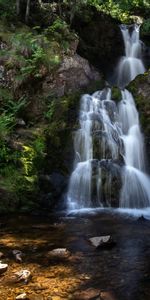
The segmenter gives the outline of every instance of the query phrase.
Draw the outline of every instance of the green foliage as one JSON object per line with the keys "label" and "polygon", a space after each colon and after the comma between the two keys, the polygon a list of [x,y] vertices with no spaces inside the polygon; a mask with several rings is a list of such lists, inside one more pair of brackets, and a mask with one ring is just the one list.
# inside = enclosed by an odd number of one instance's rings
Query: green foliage
{"label": "green foliage", "polygon": [[72,31],[70,29],[69,25],[63,20],[59,17],[57,17],[55,21],[54,21],[52,25],[45,29],[45,35],[50,39],[54,41],[54,40],[58,42],[58,43],[62,48],[64,52],[67,52],[68,49],[71,41],[77,38],[77,35]]}
{"label": "green foliage", "polygon": [[[38,191],[38,184],[37,186],[38,178],[38,174],[39,170],[41,170],[45,153],[44,154],[45,148],[45,138],[40,134],[35,137],[33,141],[29,143],[29,142],[23,145],[21,150],[13,150],[8,147],[7,142],[2,142],[0,139],[0,183],[1,187],[5,189],[13,195],[13,202],[15,198],[14,208],[16,205],[22,207],[22,205],[26,204],[26,207],[31,209],[34,205],[31,199],[32,195],[36,195]],[[28,197],[30,198],[28,202]]]}
{"label": "green foliage", "polygon": [[15,11],[15,0],[0,0],[0,16],[7,19],[8,21],[8,19],[12,19],[13,15],[14,17]]}
{"label": "green foliage", "polygon": [[4,139],[11,131],[15,124],[15,120],[14,115],[9,113],[10,114],[6,114],[5,112],[1,114],[0,117],[0,139]]}
{"label": "green foliage", "polygon": [[104,0],[106,1],[100,0],[87,0],[87,4],[93,6],[98,10],[112,16],[112,17],[117,19],[122,22],[132,22],[132,19],[129,18],[133,15],[140,15],[145,16],[149,14],[150,10],[150,3],[149,1],[141,0]]}
{"label": "green foliage", "polygon": [[5,113],[11,114],[15,117],[25,108],[27,104],[26,99],[26,97],[22,96],[21,98],[15,101],[13,100],[15,99],[9,99],[4,105],[2,109],[3,111],[4,109]]}
{"label": "green foliage", "polygon": [[150,35],[150,18],[148,19],[146,19],[143,24],[142,23],[141,30],[142,34],[149,35]]}
{"label": "green foliage", "polygon": [[[19,32],[12,35],[11,42],[11,46],[7,52],[8,60],[7,58],[6,66],[10,69],[15,68],[17,73],[16,80],[22,80],[31,76],[36,77],[42,77],[44,76],[42,71],[43,65],[46,70],[52,71],[59,66],[61,59],[61,52],[60,47],[58,43],[52,39],[51,40],[46,36],[47,32],[41,34],[37,34],[34,28],[34,31],[26,31],[21,33]],[[44,73],[45,75],[45,70]]]}

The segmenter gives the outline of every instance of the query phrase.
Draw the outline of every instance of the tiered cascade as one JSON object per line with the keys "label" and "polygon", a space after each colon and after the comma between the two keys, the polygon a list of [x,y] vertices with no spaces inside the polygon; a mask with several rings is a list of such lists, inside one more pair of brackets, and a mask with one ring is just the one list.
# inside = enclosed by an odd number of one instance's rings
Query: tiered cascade
{"label": "tiered cascade", "polygon": [[[80,127],[76,132],[74,136],[74,148],[75,152],[74,169],[70,178],[68,193],[67,197],[69,209],[77,209],[89,207],[117,206],[125,208],[144,208],[150,206],[150,179],[145,173],[144,143],[142,134],[140,129],[139,118],[133,97],[129,91],[125,89],[121,91],[122,97],[121,101],[117,104],[112,100],[111,89],[108,87],[101,91],[95,92],[92,96],[88,95],[84,95],[81,99],[79,118]],[[126,63],[122,64],[122,59],[118,68],[118,73],[117,77],[120,81],[119,86],[125,86],[127,82],[134,78],[138,74],[144,72],[144,67],[140,57],[141,53],[139,37],[139,27],[134,24],[132,30],[126,26],[121,27],[124,38],[128,68],[126,68]],[[122,77],[119,75],[122,69]],[[117,185],[118,190],[115,190]]]}

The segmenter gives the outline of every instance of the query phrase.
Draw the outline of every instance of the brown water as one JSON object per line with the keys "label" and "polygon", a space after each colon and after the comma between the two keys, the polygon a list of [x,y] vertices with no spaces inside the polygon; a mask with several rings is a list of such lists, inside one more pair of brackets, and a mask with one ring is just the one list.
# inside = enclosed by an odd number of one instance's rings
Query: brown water
{"label": "brown water", "polygon": [[[79,215],[68,217],[59,216],[40,217],[32,216],[2,217],[0,223],[0,251],[6,256],[0,260],[9,265],[8,270],[2,275],[0,275],[0,300],[8,300],[16,299],[16,295],[26,292],[30,300],[40,300],[81,299],[81,291],[85,290],[88,294],[88,288],[101,290],[105,300],[150,300],[150,221],[112,214],[105,212],[92,215]],[[117,244],[111,249],[105,249],[97,250],[89,243],[88,239],[93,236],[108,235],[110,233]],[[66,248],[72,253],[67,259],[50,259],[48,252],[55,248]],[[32,277],[28,284],[14,280],[14,273],[23,269],[31,271]],[[15,249],[21,250],[24,254],[22,263],[16,262],[11,251]]]}

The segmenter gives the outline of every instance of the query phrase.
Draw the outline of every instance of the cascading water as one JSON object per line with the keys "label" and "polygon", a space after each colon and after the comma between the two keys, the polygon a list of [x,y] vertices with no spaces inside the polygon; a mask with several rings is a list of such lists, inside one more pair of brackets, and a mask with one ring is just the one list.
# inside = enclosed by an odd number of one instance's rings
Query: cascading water
{"label": "cascading water", "polygon": [[[122,99],[117,105],[111,98],[111,89],[107,87],[101,91],[96,92],[92,95],[84,95],[81,100],[79,119],[80,127],[76,132],[74,138],[74,146],[75,154],[74,169],[70,178],[68,193],[67,197],[69,209],[77,209],[89,207],[118,206],[125,208],[142,208],[150,206],[150,178],[145,174],[144,149],[144,142],[140,127],[138,114],[133,97],[130,92],[125,89],[121,91]],[[119,64],[117,78],[119,78],[118,87],[124,86],[137,75],[144,72],[144,67],[141,60],[141,44],[139,40],[139,26],[134,25],[132,29],[122,24],[121,29],[124,39],[126,56],[123,63],[122,59]],[[114,186],[116,189],[116,181],[118,185],[119,199],[114,201]],[[128,67],[126,69],[126,61]],[[120,185],[118,183],[120,178]]]}
{"label": "cascading water", "polygon": [[131,26],[123,25],[120,26],[123,38],[125,49],[125,56],[121,57],[119,64],[117,68],[117,78],[116,83],[118,87],[123,88],[128,85],[129,82],[134,79],[137,75],[142,74],[144,73],[145,69],[143,63],[141,59],[142,53],[142,43],[139,39],[140,26],[136,24],[135,24]]}

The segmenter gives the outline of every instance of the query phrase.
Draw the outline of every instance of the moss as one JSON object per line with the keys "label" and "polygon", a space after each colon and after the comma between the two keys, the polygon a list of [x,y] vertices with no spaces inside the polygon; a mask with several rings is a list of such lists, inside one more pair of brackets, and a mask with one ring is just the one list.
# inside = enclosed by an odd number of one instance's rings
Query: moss
{"label": "moss", "polygon": [[121,93],[120,89],[116,87],[112,87],[112,100],[117,101],[117,102],[121,100]]}

